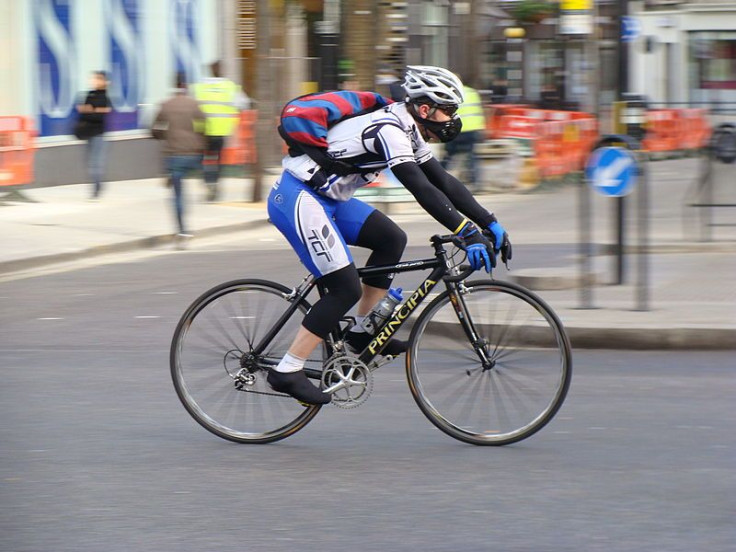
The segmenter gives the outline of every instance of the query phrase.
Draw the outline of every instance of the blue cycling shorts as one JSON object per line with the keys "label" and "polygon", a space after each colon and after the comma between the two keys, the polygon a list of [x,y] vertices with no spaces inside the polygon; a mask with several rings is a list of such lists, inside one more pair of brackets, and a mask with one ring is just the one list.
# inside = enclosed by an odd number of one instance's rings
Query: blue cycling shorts
{"label": "blue cycling shorts", "polygon": [[355,198],[345,201],[338,201],[319,195],[309,186],[285,170],[270,192],[267,203],[269,217],[274,224],[287,239],[303,263],[316,278],[336,271],[352,263],[353,259],[347,245],[356,245],[362,226],[375,208]]}

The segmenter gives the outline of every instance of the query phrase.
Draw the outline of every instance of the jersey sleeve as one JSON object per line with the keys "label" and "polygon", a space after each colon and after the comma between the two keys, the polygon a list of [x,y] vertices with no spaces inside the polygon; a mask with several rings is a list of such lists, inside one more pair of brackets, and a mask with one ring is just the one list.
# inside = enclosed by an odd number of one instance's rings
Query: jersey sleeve
{"label": "jersey sleeve", "polygon": [[384,124],[377,131],[375,135],[375,146],[378,153],[383,155],[386,161],[388,168],[407,162],[414,162],[418,164],[424,162],[431,157],[431,152],[426,143],[419,137],[421,141],[419,149],[417,149],[417,144],[414,139],[410,138],[406,131],[397,125],[393,124]]}
{"label": "jersey sleeve", "polygon": [[412,140],[415,148],[415,156],[417,164],[421,165],[433,158],[433,154],[428,144],[421,135],[415,124],[413,127],[413,136]]}

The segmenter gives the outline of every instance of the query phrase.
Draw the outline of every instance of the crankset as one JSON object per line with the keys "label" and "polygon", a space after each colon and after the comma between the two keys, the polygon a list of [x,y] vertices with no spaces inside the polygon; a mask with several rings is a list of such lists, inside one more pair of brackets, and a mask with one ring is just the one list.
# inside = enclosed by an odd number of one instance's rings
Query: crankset
{"label": "crankset", "polygon": [[332,394],[332,404],[338,407],[347,409],[358,407],[366,401],[373,388],[373,378],[371,370],[361,361],[355,357],[342,354],[338,354],[329,359],[325,364],[322,374],[322,390]]}

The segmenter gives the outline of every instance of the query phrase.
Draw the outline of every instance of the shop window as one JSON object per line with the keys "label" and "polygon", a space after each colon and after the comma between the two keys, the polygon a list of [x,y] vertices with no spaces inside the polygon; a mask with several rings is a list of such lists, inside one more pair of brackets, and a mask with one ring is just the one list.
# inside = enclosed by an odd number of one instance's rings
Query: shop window
{"label": "shop window", "polygon": [[690,41],[691,61],[694,65],[694,88],[705,90],[736,90],[736,32],[692,32]]}

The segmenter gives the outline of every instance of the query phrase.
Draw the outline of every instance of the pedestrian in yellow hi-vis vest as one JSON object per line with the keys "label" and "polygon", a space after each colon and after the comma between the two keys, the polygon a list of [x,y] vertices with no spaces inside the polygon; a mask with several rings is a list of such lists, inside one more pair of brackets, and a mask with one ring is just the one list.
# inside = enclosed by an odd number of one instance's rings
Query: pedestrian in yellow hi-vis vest
{"label": "pedestrian in yellow hi-vis vest", "polygon": [[[446,170],[453,162],[457,155],[467,154],[467,175],[464,184],[473,192],[480,191],[481,186],[478,180],[477,158],[475,150],[476,143],[483,140],[486,126],[485,117],[481,98],[478,92],[468,84],[464,84],[464,101],[460,106],[457,113],[462,122],[462,128],[460,134],[453,140],[445,144],[445,155],[441,163]],[[464,83],[469,82],[463,78]]]}
{"label": "pedestrian in yellow hi-vis vest", "polygon": [[239,85],[226,78],[221,78],[221,70],[219,61],[210,65],[212,77],[205,79],[194,86],[194,95],[206,117],[206,125],[205,134],[207,142],[203,162],[204,182],[208,189],[207,200],[212,201],[217,200],[219,194],[218,185],[220,173],[220,162],[221,154],[226,138],[236,130],[240,119],[240,111],[249,108],[249,100]]}

